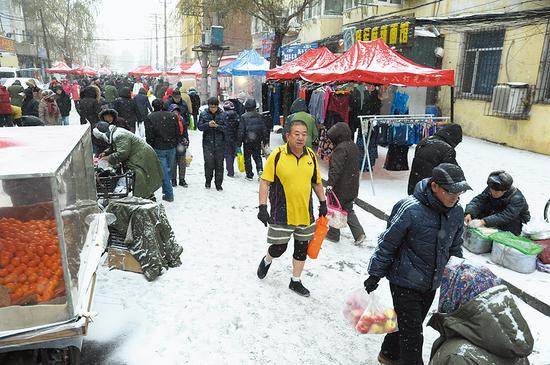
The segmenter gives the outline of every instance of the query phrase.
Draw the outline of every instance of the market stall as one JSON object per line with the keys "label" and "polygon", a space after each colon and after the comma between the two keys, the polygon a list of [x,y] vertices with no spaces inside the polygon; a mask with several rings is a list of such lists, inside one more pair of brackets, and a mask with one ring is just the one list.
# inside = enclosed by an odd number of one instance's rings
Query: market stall
{"label": "market stall", "polygon": [[161,75],[162,75],[162,71],[157,70],[153,69],[153,67],[149,65],[145,65],[147,66],[139,66],[133,69],[132,71],[128,72],[128,76],[133,76],[138,77],[142,76],[149,77],[157,77]]}
{"label": "market stall", "polygon": [[295,59],[276,68],[267,71],[266,76],[267,80],[289,80],[300,79],[301,73],[305,71],[321,68],[335,61],[338,57],[325,47],[319,48],[311,48],[303,54]]}
{"label": "market stall", "polygon": [[75,71],[65,63],[63,62],[59,62],[51,68],[47,69],[46,68],[46,72],[50,73],[67,74],[71,74]]}
{"label": "market stall", "polygon": [[73,69],[73,74],[84,76],[95,76],[99,73],[96,70],[89,66],[81,66],[81,67]]}
{"label": "market stall", "polygon": [[88,324],[95,283],[95,272],[107,244],[110,215],[100,213],[96,199],[95,181],[92,160],[91,133],[88,126],[34,128],[31,134],[24,128],[4,128],[0,130],[0,202],[0,352],[24,349],[80,347]]}

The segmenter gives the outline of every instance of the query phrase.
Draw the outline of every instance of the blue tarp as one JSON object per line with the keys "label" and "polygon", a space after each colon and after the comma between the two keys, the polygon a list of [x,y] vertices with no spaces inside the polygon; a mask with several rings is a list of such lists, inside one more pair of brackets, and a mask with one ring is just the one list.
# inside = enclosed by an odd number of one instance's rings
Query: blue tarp
{"label": "blue tarp", "polygon": [[219,69],[218,73],[221,75],[244,76],[265,76],[268,69],[269,71],[269,62],[265,59],[253,49],[241,51],[236,60]]}

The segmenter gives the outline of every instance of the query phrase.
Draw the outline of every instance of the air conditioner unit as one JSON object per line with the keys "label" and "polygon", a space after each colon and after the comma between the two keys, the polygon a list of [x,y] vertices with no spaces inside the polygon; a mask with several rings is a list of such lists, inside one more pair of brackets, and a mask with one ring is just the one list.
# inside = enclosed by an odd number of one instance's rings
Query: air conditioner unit
{"label": "air conditioner unit", "polygon": [[526,83],[512,82],[505,85],[496,85],[493,90],[491,105],[491,109],[493,113],[511,116],[516,115],[521,115],[525,113],[528,106],[528,97],[529,89]]}
{"label": "air conditioner unit", "polygon": [[207,30],[202,33],[202,44],[205,45],[211,45],[211,30]]}

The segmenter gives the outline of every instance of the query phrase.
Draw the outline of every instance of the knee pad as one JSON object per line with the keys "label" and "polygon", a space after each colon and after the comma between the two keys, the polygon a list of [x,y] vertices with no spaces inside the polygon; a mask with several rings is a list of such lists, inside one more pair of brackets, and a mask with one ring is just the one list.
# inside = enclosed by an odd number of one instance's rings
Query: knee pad
{"label": "knee pad", "polygon": [[308,246],[309,242],[307,241],[301,241],[295,240],[293,258],[298,261],[305,261],[306,259]]}
{"label": "knee pad", "polygon": [[271,257],[276,258],[280,257],[286,250],[287,248],[287,244],[273,244],[268,248],[268,252]]}

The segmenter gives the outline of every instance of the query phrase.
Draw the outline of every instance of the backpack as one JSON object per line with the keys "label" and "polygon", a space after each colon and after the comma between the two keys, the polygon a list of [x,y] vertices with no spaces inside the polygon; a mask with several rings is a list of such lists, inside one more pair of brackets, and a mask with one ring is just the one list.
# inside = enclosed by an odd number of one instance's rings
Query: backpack
{"label": "backpack", "polygon": [[9,93],[5,86],[0,86],[0,115],[11,115],[12,113],[10,99]]}

